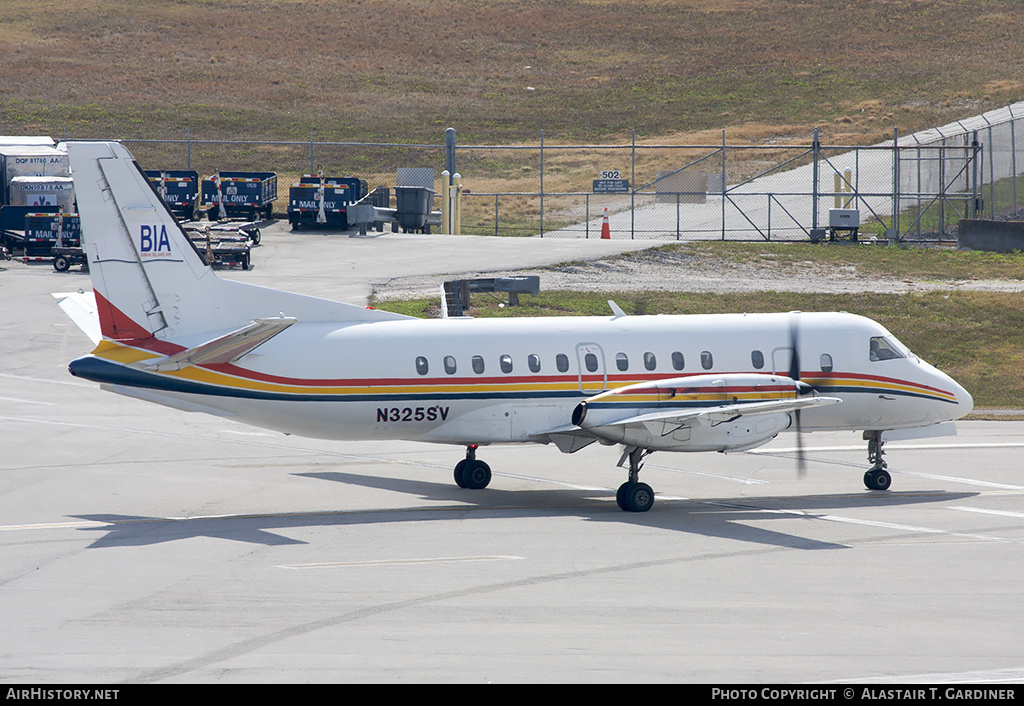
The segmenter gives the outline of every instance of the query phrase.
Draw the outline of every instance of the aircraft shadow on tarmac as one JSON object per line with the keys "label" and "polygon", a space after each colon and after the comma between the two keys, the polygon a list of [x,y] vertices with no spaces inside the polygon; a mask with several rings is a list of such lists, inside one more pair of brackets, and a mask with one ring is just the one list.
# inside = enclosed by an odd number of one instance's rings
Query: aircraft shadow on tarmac
{"label": "aircraft shadow on tarmac", "polygon": [[185,518],[169,518],[117,515],[77,515],[80,519],[109,524],[81,529],[102,534],[89,548],[143,546],[199,537],[215,538],[272,546],[308,544],[274,532],[300,528],[448,520],[451,512],[480,511],[522,512],[524,516],[577,517],[589,521],[639,524],[648,527],[783,548],[811,550],[849,548],[845,545],[768,529],[749,523],[820,518],[844,509],[886,508],[960,500],[978,495],[970,492],[925,491],[876,493],[868,491],[821,495],[670,500],[661,498],[651,512],[640,514],[624,513],[611,501],[612,491],[574,488],[569,489],[505,490],[492,486],[482,491],[460,489],[450,482],[398,479],[338,472],[299,473],[303,477],[413,495],[436,503],[450,501],[450,506],[397,507],[354,511],[320,511]]}

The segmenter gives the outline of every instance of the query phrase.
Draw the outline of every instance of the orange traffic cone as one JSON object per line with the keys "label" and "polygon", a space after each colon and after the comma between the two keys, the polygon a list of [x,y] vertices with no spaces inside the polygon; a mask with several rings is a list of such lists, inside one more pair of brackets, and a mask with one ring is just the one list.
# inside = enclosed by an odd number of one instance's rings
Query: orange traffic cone
{"label": "orange traffic cone", "polygon": [[610,228],[607,210],[607,208],[605,208],[602,226],[601,231],[601,239],[611,239],[610,232]]}

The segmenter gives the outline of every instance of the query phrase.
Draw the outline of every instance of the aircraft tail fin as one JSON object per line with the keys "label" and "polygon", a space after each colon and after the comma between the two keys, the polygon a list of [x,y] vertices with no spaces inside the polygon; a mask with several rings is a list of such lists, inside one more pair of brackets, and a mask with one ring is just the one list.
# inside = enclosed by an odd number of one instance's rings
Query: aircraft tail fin
{"label": "aircraft tail fin", "polygon": [[210,332],[236,330],[258,319],[286,316],[302,321],[364,321],[405,318],[399,315],[219,278],[190,241],[126,148],[117,142],[71,142],[68,149],[82,229],[82,244],[88,259],[102,336],[107,339],[127,341],[153,338],[167,340]]}

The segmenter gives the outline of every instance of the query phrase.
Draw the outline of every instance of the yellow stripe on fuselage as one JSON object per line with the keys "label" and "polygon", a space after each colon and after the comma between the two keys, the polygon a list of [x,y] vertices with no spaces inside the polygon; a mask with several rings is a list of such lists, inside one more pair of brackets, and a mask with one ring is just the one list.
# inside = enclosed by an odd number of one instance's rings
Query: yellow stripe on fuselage
{"label": "yellow stripe on fuselage", "polygon": [[[489,392],[516,393],[562,393],[579,391],[578,379],[553,382],[508,382],[492,381],[485,383],[440,384],[435,381],[426,381],[422,384],[383,384],[361,379],[357,384],[338,385],[278,383],[196,367],[188,367],[181,370],[159,373],[184,380],[234,389],[276,393],[329,395],[402,394],[485,394]],[[682,392],[670,397],[661,392],[637,393],[620,395],[608,394],[637,382],[608,380],[603,401],[619,404],[649,403],[653,401],[676,402],[750,401],[788,399],[794,396],[790,390],[733,393],[725,390],[702,393]],[[952,402],[957,400],[953,394],[913,384],[843,376],[809,377],[804,380],[813,386],[856,388],[870,388],[874,391],[888,391],[921,395]],[[161,354],[115,341],[102,340],[91,355],[128,366],[162,357]]]}

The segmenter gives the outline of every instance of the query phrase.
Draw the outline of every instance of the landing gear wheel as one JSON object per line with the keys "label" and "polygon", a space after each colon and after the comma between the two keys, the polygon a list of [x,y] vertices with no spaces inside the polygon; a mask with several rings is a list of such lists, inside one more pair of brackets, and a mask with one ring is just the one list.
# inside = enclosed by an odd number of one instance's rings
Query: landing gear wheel
{"label": "landing gear wheel", "polygon": [[456,465],[454,473],[455,482],[460,488],[475,489],[481,489],[486,488],[490,481],[492,476],[490,468],[485,462],[475,459],[464,459]]}
{"label": "landing gear wheel", "polygon": [[654,492],[650,486],[645,483],[637,482],[626,482],[620,486],[617,492],[617,502],[620,508],[625,511],[638,513],[650,510],[654,503]]}
{"label": "landing gear wheel", "polygon": [[889,489],[891,485],[891,476],[885,469],[877,469],[866,472],[864,476],[864,482],[866,487],[871,490],[879,490],[883,491]]}
{"label": "landing gear wheel", "polygon": [[468,460],[463,470],[463,479],[464,487],[471,489],[481,489],[486,488],[490,481],[492,476],[490,468],[485,462],[478,460]]}

